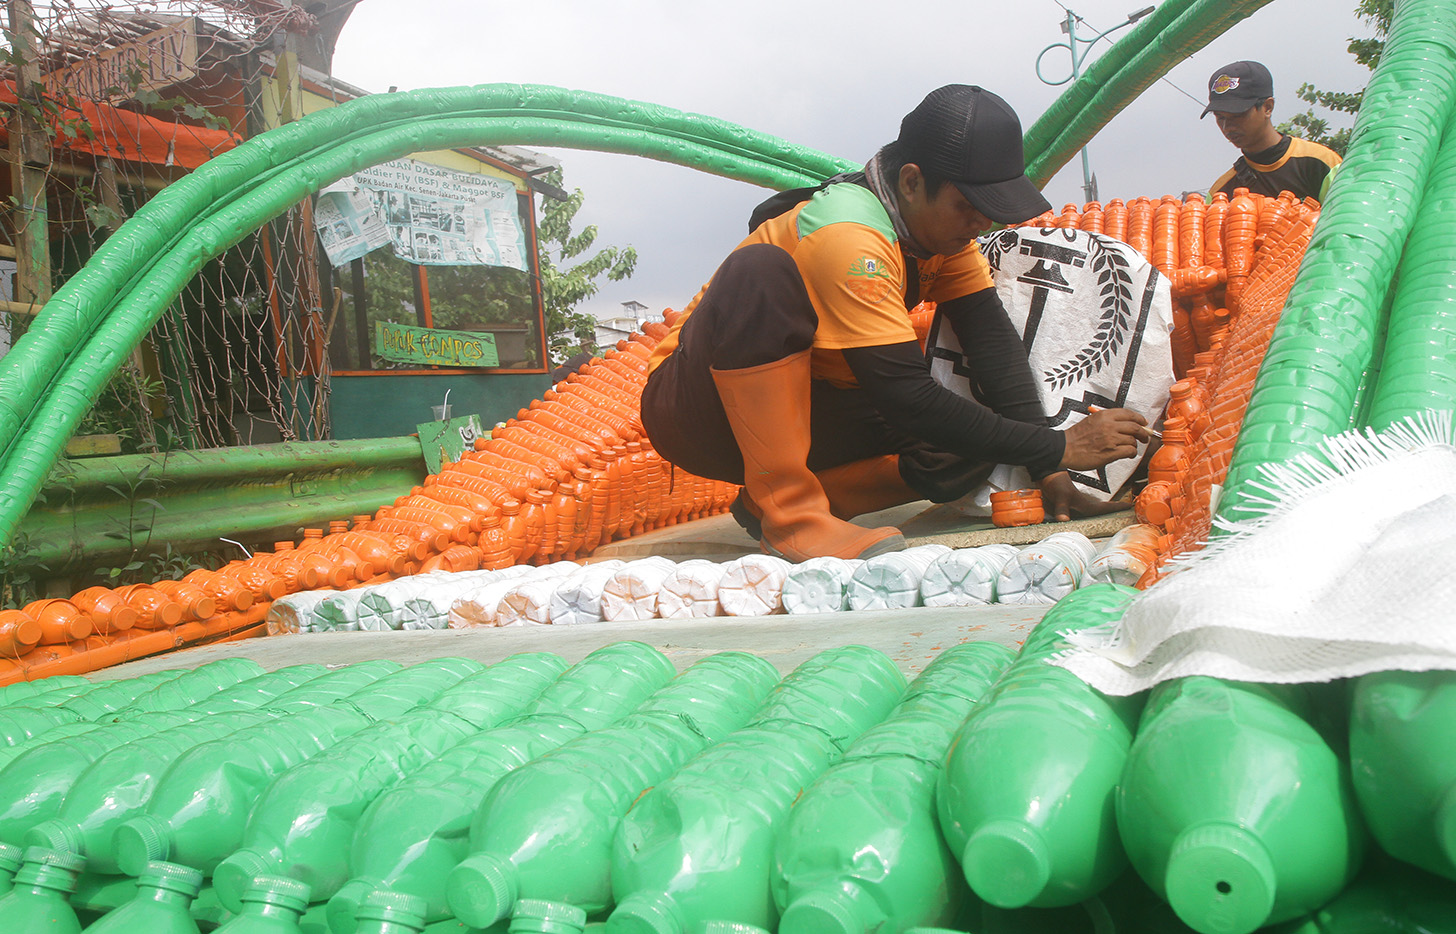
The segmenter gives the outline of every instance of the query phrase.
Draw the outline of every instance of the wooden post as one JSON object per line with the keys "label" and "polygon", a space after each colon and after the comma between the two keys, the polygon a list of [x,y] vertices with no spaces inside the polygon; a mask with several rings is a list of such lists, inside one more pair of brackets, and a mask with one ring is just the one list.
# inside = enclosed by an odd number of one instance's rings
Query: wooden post
{"label": "wooden post", "polygon": [[43,121],[42,98],[44,93],[31,0],[7,0],[9,16],[9,36],[16,66],[15,77],[18,102],[11,122],[10,145],[12,188],[18,202],[14,210],[17,266],[15,299],[22,303],[42,305],[51,295],[51,269],[48,238],[48,216],[46,188],[52,160],[50,136]]}

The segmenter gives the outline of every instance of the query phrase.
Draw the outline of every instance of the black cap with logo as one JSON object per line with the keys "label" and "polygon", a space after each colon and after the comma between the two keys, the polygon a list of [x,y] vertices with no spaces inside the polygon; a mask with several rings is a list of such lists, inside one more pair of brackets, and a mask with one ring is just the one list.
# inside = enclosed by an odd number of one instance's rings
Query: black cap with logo
{"label": "black cap with logo", "polygon": [[977,86],[947,85],[933,91],[902,121],[898,142],[907,161],[949,180],[974,207],[991,220],[1003,223],[1021,223],[1052,208],[1025,173],[1021,126],[1015,112],[1002,98]]}
{"label": "black cap with logo", "polygon": [[1243,113],[1274,96],[1272,76],[1266,67],[1260,63],[1251,61],[1238,61],[1222,67],[1214,72],[1208,82],[1209,103],[1200,116],[1206,116],[1209,112],[1232,113]]}

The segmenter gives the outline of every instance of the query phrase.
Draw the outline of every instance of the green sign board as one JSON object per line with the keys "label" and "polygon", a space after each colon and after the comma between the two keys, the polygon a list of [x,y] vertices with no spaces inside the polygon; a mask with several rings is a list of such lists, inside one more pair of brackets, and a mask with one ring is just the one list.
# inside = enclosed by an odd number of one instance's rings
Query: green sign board
{"label": "green sign board", "polygon": [[387,322],[376,322],[373,352],[386,360],[424,365],[463,367],[495,367],[500,364],[494,334],[487,332],[471,332],[413,327]]}

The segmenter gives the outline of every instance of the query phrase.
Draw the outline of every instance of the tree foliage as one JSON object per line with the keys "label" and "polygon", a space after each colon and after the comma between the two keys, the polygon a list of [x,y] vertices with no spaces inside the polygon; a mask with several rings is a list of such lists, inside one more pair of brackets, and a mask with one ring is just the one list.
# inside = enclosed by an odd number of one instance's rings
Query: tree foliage
{"label": "tree foliage", "polygon": [[[1364,89],[1348,92],[1322,90],[1309,83],[1303,83],[1295,94],[1302,100],[1312,106],[1276,127],[1282,132],[1301,137],[1326,146],[1343,156],[1351,135],[1351,127],[1332,129],[1330,117],[1317,115],[1315,107],[1328,111],[1332,115],[1357,113],[1363,100]],[[1379,64],[1393,14],[1394,0],[1359,0],[1355,12],[1359,17],[1373,25],[1376,36],[1350,39],[1347,48],[1358,63],[1372,70]]]}
{"label": "tree foliage", "polygon": [[[575,188],[565,200],[545,199],[543,218],[538,227],[540,277],[545,313],[548,350],[553,364],[559,364],[579,350],[595,351],[595,316],[575,311],[577,305],[599,291],[602,276],[614,282],[630,278],[635,268],[638,254],[633,247],[605,246],[591,252],[596,245],[598,228],[590,224],[577,233],[572,232],[572,221],[584,202],[584,192]],[[543,177],[544,181],[559,188],[562,183],[562,173],[557,167]]]}

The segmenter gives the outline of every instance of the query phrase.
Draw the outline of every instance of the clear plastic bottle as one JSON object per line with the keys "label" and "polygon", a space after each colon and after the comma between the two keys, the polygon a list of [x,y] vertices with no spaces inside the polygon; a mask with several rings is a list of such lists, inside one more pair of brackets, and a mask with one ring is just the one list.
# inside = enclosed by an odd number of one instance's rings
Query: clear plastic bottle
{"label": "clear plastic bottle", "polygon": [[677,564],[664,580],[659,590],[658,615],[664,619],[703,618],[717,616],[720,608],[718,597],[719,586],[724,570],[723,564],[702,559],[691,559]]}
{"label": "clear plastic bottle", "polygon": [[744,724],[779,678],[765,660],[745,653],[724,653],[704,658],[646,700],[635,713],[614,726],[588,733],[507,776],[495,786],[472,822],[472,855],[450,874],[447,893],[455,916],[472,927],[485,928],[509,916],[517,898],[544,899],[569,903],[594,914],[611,905],[611,844],[621,817],[644,790],[662,779],[692,756]]}
{"label": "clear plastic bottle", "polygon": [[1082,585],[1089,564],[1095,553],[1095,548],[1085,536],[1075,532],[1057,532],[1036,544],[1028,546],[1004,566],[997,582],[997,601],[1004,604],[1053,604]]}
{"label": "clear plastic bottle", "polygon": [[300,921],[309,904],[310,892],[308,885],[286,877],[261,876],[254,879],[242,898],[242,909],[236,916],[216,929],[217,934],[303,934]]}
{"label": "clear plastic bottle", "polygon": [[85,859],[74,854],[58,852],[38,847],[30,847],[25,850],[22,863],[15,876],[12,889],[0,899],[0,932],[44,932],[48,934],[79,934],[82,926],[67,899],[76,889],[78,875],[85,866]]}
{"label": "clear plastic bottle", "polygon": [[193,868],[155,860],[148,864],[137,880],[137,894],[133,899],[111,911],[85,930],[89,934],[199,934],[199,927],[188,911],[202,884],[202,874]]}
{"label": "clear plastic bottle", "polygon": [[622,820],[613,847],[611,878],[617,905],[607,923],[607,933],[650,931],[659,934],[685,934],[703,921],[735,921],[773,929],[777,920],[769,879],[775,838],[793,802],[859,735],[886,715],[904,690],[904,677],[885,655],[859,645],[820,652],[784,680],[748,725],[703,752],[641,797]]}
{"label": "clear plastic bottle", "polygon": [[566,625],[601,622],[602,618],[601,600],[604,588],[614,572],[625,566],[625,562],[613,559],[586,565],[565,578],[551,594],[548,614],[550,623],[554,625]]}
{"label": "clear plastic bottle", "polygon": [[848,590],[850,610],[878,610],[908,608],[920,605],[921,579],[933,561],[950,551],[946,545],[928,544],[870,558],[854,572]]}
{"label": "clear plastic bottle", "polygon": [[663,582],[674,567],[674,562],[664,557],[653,556],[632,561],[616,571],[604,586],[601,604],[603,618],[607,621],[652,619],[656,617],[658,596]]}
{"label": "clear plastic bottle", "polygon": [[844,559],[830,556],[813,558],[792,566],[786,575],[782,590],[782,604],[787,613],[796,615],[839,612],[849,609],[849,584],[854,574],[864,563],[862,559]]}
{"label": "clear plastic bottle", "polygon": [[1002,570],[1019,552],[1014,546],[998,543],[978,547],[951,550],[935,558],[926,569],[921,582],[921,604],[928,607],[971,606],[991,604],[997,601],[996,584]]}
{"label": "clear plastic bottle", "polygon": [[913,925],[948,924],[955,919],[966,894],[954,856],[942,840],[936,821],[934,798],[936,780],[955,728],[1015,656],[1011,650],[993,642],[955,645],[940,654],[913,683],[887,720],[865,732],[839,762],[819,777],[794,806],[777,841],[772,887],[775,903],[783,913],[778,926],[780,934],[850,934],[874,930],[898,931]]}
{"label": "clear plastic bottle", "polygon": [[725,616],[756,617],[782,613],[782,590],[789,571],[794,565],[784,559],[764,554],[750,554],[729,562],[724,567],[718,590],[719,603]]}

